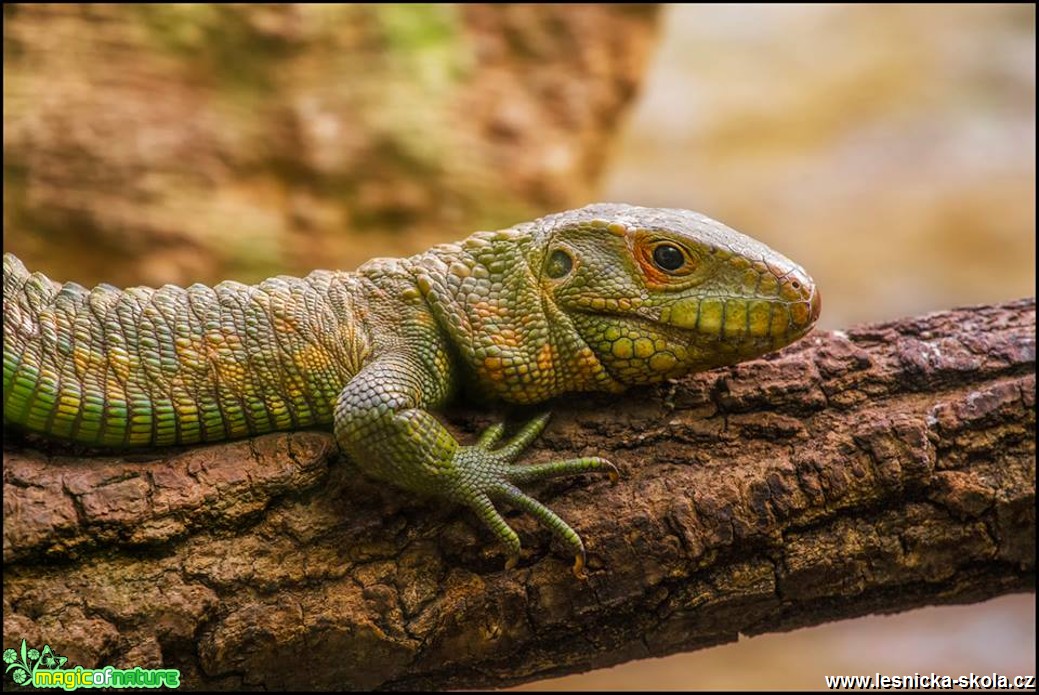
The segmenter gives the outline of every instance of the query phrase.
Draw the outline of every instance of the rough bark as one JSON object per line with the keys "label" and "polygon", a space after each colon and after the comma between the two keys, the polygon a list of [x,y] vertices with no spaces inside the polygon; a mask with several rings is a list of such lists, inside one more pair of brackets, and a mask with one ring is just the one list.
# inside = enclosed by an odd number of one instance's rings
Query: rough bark
{"label": "rough bark", "polygon": [[259,280],[276,272],[303,273],[319,267],[351,268],[369,259],[374,234],[386,237],[379,246],[386,255],[408,255],[432,244],[589,203],[624,115],[632,103],[657,35],[657,5],[157,4],[4,4],[4,244],[34,269],[84,283],[147,284]]}
{"label": "rough bark", "polygon": [[[623,471],[618,485],[593,477],[541,486],[537,494],[579,530],[589,547],[588,581],[576,581],[560,548],[526,515],[510,515],[526,548],[518,568],[504,571],[505,555],[466,511],[420,501],[362,478],[348,462],[337,460],[331,436],[314,432],[271,435],[237,443],[129,456],[72,454],[8,444],[4,454],[4,645],[23,638],[69,656],[70,664],[178,667],[192,688],[463,688],[497,686],[730,642],[742,634],[781,631],[869,613],[899,611],[930,604],[970,602],[1035,588],[1035,302],[1029,299],[814,335],[772,357],[633,392],[623,399],[590,396],[553,405],[556,417],[527,460],[587,454],[608,455]],[[493,415],[471,409],[448,414],[462,437],[493,421]]]}

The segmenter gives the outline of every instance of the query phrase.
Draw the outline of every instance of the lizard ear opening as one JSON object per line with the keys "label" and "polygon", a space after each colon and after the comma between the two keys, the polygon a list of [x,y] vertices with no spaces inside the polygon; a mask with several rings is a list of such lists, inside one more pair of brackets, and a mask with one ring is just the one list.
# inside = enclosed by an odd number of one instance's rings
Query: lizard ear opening
{"label": "lizard ear opening", "polygon": [[570,273],[573,267],[573,259],[570,253],[566,250],[557,248],[550,254],[545,266],[545,272],[547,276],[553,279],[561,279]]}

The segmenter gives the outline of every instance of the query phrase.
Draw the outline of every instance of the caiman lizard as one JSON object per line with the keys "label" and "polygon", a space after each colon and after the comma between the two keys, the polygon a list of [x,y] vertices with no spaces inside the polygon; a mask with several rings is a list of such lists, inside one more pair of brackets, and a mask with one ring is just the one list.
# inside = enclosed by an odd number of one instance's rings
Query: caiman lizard
{"label": "caiman lizard", "polygon": [[442,245],[407,259],[373,259],[354,272],[316,271],[301,279],[279,275],[251,287],[234,281],[207,286],[118,289],[106,284],[91,289],[28,272],[15,255],[4,255],[4,422],[28,431],[89,445],[118,448],[193,444],[330,424],[340,447],[367,475],[417,493],[467,505],[510,551],[510,567],[518,556],[521,542],[494,505],[503,502],[533,514],[575,555],[574,573],[582,576],[585,554],[581,537],[554,512],[516,487],[526,482],[596,470],[618,477],[614,465],[597,456],[518,466],[514,462],[545,425],[546,416],[535,419],[502,445],[503,425],[491,425],[473,445],[461,445],[430,412],[464,391],[516,404],[536,403],[575,391],[614,392],[761,356],[805,336],[820,314],[820,294],[805,270],[770,248],[703,215],[684,210],[597,204]]}

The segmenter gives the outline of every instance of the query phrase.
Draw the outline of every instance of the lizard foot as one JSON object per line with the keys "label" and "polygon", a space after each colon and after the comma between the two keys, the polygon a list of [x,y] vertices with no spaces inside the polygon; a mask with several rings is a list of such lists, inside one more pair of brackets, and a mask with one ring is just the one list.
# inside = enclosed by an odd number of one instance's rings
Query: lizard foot
{"label": "lizard foot", "polygon": [[585,550],[581,538],[571,527],[550,509],[519,489],[516,484],[594,471],[606,471],[614,483],[620,478],[616,467],[605,459],[598,457],[584,457],[524,466],[516,465],[514,461],[545,427],[549,417],[545,414],[529,422],[509,441],[494,450],[505,432],[502,424],[492,425],[483,432],[475,445],[458,448],[453,462],[459,478],[451,497],[473,509],[485,524],[511,552],[506,568],[514,567],[520,551],[520,540],[494,506],[494,502],[504,502],[529,513],[550,529],[575,555],[573,573],[580,579],[585,579]]}

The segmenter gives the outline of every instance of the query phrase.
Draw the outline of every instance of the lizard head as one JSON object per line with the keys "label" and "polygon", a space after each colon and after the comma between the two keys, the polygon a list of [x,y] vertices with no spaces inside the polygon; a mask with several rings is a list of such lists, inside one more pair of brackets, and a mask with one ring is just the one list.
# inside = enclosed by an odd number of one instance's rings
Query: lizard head
{"label": "lizard head", "polygon": [[786,346],[809,332],[820,313],[820,295],[811,277],[798,265],[763,244],[702,215],[690,211],[601,204],[547,217],[535,222],[529,259],[545,300],[566,318],[612,379],[624,385],[641,384],[750,359]]}

